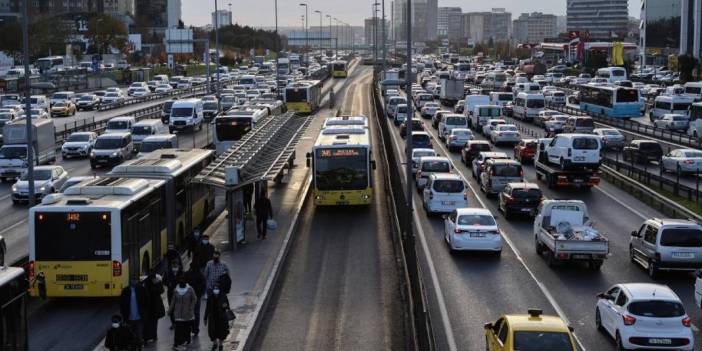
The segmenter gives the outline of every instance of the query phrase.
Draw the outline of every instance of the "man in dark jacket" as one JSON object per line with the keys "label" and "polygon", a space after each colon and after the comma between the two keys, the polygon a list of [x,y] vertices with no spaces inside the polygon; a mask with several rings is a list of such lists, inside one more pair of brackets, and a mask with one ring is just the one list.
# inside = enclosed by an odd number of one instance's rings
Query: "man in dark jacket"
{"label": "man in dark jacket", "polygon": [[149,298],[146,290],[137,277],[130,278],[130,285],[124,288],[122,291],[120,299],[120,311],[123,319],[133,332],[139,344],[143,346],[143,333],[144,319],[149,315]]}
{"label": "man in dark jacket", "polygon": [[212,256],[215,250],[214,246],[209,242],[209,235],[202,235],[200,245],[199,243],[195,249],[191,263],[191,265],[202,271],[208,261],[212,259]]}
{"label": "man in dark jacket", "polygon": [[197,298],[194,311],[195,317],[192,330],[194,336],[197,336],[199,332],[200,316],[200,310],[201,302],[202,298],[206,291],[206,281],[204,276],[197,267],[191,265],[189,270],[185,274],[185,279],[188,285],[192,287],[196,294]]}
{"label": "man in dark jacket", "polygon": [[257,237],[261,239],[265,239],[267,231],[267,220],[273,218],[273,214],[271,202],[268,198],[265,193],[256,200],[254,207],[256,217]]}
{"label": "man in dark jacket", "polygon": [[113,315],[111,328],[107,332],[104,343],[105,348],[111,351],[129,351],[134,350],[138,347],[136,339],[131,329],[122,323],[122,319],[120,315]]}
{"label": "man in dark jacket", "polygon": [[144,342],[153,341],[157,341],[158,320],[165,316],[165,310],[162,299],[162,295],[164,290],[161,276],[155,273],[156,272],[152,269],[144,282],[144,286],[146,290],[150,307],[147,315],[143,318],[144,322],[143,333]]}

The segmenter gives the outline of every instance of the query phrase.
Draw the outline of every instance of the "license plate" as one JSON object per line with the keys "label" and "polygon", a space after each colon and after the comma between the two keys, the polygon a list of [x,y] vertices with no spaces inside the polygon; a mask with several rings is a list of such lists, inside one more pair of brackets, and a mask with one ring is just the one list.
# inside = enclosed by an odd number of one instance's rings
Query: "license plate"
{"label": "license plate", "polygon": [[98,159],[98,162],[101,163],[105,163],[109,160],[103,159]]}
{"label": "license plate", "polygon": [[673,252],[672,255],[672,257],[677,258],[694,258],[694,254],[689,252]]}
{"label": "license plate", "polygon": [[584,161],[585,159],[585,157],[579,157],[577,156],[573,159],[576,161]]}
{"label": "license plate", "polygon": [[455,201],[442,201],[442,205],[450,206],[455,205]]}
{"label": "license plate", "polygon": [[590,255],[586,254],[574,254],[570,256],[574,259],[590,259],[591,257]]}
{"label": "license plate", "polygon": [[485,237],[485,233],[477,232],[473,232],[475,233],[470,233],[470,237],[478,238],[482,238]]}
{"label": "license plate", "polygon": [[672,344],[672,340],[671,339],[659,338],[651,338],[647,341],[649,341],[649,344],[660,345],[668,345]]}
{"label": "license plate", "polygon": [[532,212],[532,209],[526,208],[522,208],[521,211],[524,212]]}
{"label": "license plate", "polygon": [[577,183],[582,183],[585,181],[582,179],[574,179],[574,181],[572,182]]}
{"label": "license plate", "polygon": [[64,290],[82,290],[84,289],[84,285],[80,284],[67,284],[65,285],[64,286]]}
{"label": "license plate", "polygon": [[347,201],[337,201],[337,205],[347,205],[350,203]]}

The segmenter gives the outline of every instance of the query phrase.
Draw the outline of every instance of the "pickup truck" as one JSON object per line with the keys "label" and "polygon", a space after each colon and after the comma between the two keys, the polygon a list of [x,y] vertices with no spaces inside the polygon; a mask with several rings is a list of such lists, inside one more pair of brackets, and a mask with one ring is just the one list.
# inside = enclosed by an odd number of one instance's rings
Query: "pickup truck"
{"label": "pickup truck", "polygon": [[592,270],[599,270],[604,261],[609,256],[609,240],[593,227],[589,220],[589,214],[586,204],[579,200],[544,200],[538,207],[533,227],[536,251],[539,256],[546,256],[549,266],[554,266],[563,262],[572,261],[586,262]]}

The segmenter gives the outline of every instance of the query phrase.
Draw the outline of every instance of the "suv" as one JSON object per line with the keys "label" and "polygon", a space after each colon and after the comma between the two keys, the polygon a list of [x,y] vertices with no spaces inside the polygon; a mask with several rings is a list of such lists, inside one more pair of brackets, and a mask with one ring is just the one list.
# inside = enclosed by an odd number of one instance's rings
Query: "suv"
{"label": "suv", "polygon": [[92,169],[99,167],[97,166],[120,164],[123,160],[131,158],[133,151],[132,133],[123,132],[121,133],[108,133],[100,135],[97,139],[90,154],[90,164]]}
{"label": "suv", "polygon": [[658,142],[651,140],[638,140],[632,140],[630,144],[626,146],[622,149],[624,162],[630,160],[640,163],[647,163],[651,161],[660,161],[663,155],[663,151],[661,146]]}
{"label": "suv", "polygon": [[488,141],[482,140],[470,140],[466,145],[461,151],[461,158],[463,163],[467,166],[471,163],[474,158],[477,157],[479,153],[492,151],[492,146]]}
{"label": "suv", "polygon": [[508,183],[523,182],[523,170],[521,164],[515,160],[501,159],[491,159],[486,161],[484,170],[480,175],[480,189],[489,196],[501,192]]}
{"label": "suv", "polygon": [[460,176],[456,174],[440,174],[434,173],[429,176],[426,185],[423,189],[423,207],[427,213],[448,213],[460,208],[468,207],[468,197],[466,191],[466,185]]}
{"label": "suv", "polygon": [[537,208],[543,198],[543,194],[537,184],[525,182],[516,182],[514,183],[508,183],[498,195],[498,211],[503,211],[506,220],[515,214],[526,214],[532,217],[536,215]]}
{"label": "suv", "polygon": [[691,220],[671,219],[654,219],[646,220],[637,231],[632,231],[629,248],[631,261],[640,265],[648,271],[649,276],[656,278],[660,271],[693,271],[702,267],[702,225]]}

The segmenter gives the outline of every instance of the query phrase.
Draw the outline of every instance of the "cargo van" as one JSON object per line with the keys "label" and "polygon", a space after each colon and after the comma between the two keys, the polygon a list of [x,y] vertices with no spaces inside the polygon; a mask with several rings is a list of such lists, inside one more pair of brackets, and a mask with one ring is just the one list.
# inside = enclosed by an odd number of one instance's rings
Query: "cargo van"
{"label": "cargo van", "polygon": [[544,111],[545,101],[544,95],[540,93],[532,93],[520,92],[514,100],[513,109],[513,117],[527,121],[531,121],[542,111]]}
{"label": "cargo van", "polygon": [[500,106],[504,106],[509,102],[513,101],[514,97],[514,94],[510,92],[491,92],[489,96],[490,98],[490,104]]}
{"label": "cargo van", "polygon": [[652,123],[666,114],[682,114],[687,115],[691,105],[695,100],[684,95],[661,95],[655,98],[654,103],[649,113],[649,118]]}
{"label": "cargo van", "polygon": [[109,120],[107,124],[106,129],[103,133],[116,133],[127,132],[131,133],[132,126],[136,123],[136,118],[131,116],[122,116],[120,117],[115,117]]}
{"label": "cargo van", "polygon": [[135,123],[132,127],[132,135],[134,146],[135,151],[138,151],[141,144],[144,139],[149,136],[161,134],[165,133],[167,129],[160,119],[147,119]]}
{"label": "cargo van", "polygon": [[185,99],[183,100],[179,100],[173,103],[171,110],[169,121],[169,133],[189,129],[193,131],[197,128],[197,130],[201,130],[204,123],[204,109],[202,100],[198,99]]}

